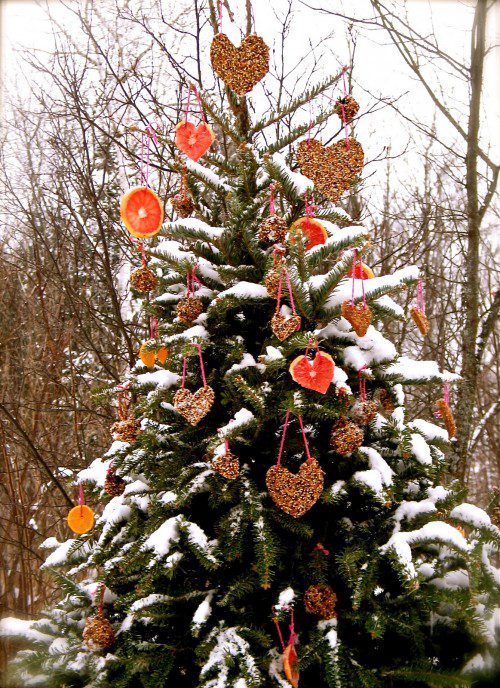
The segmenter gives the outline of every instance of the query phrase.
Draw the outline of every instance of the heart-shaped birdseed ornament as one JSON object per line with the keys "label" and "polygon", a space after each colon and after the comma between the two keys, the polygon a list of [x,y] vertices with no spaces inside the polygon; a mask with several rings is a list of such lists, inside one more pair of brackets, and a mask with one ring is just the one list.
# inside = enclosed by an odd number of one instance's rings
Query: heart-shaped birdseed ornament
{"label": "heart-shaped birdseed ornament", "polygon": [[193,426],[197,425],[209,412],[215,400],[215,395],[213,389],[208,385],[199,389],[193,394],[189,390],[182,388],[175,393],[173,401],[175,410],[179,413]]}
{"label": "heart-shaped birdseed ornament", "polygon": [[210,50],[211,63],[215,72],[237,95],[242,96],[249,92],[267,73],[269,69],[269,48],[261,37],[254,34],[248,36],[244,39],[239,47],[235,46],[225,34],[219,33],[213,39]]}
{"label": "heart-shaped birdseed ornament", "polygon": [[223,477],[229,480],[233,480],[238,477],[240,468],[240,463],[238,458],[227,449],[223,454],[216,454],[212,460],[212,468]]}
{"label": "heart-shaped birdseed ornament", "polygon": [[281,341],[283,341],[296,331],[300,329],[301,319],[299,315],[293,315],[287,318],[280,313],[275,313],[271,321],[271,328],[276,337]]}
{"label": "heart-shaped birdseed ornament", "polygon": [[293,380],[305,388],[313,390],[325,394],[333,379],[335,366],[333,359],[329,354],[317,351],[312,361],[305,355],[298,356],[291,364],[289,370]]}
{"label": "heart-shaped birdseed ornament", "polygon": [[176,133],[175,140],[176,146],[192,160],[196,162],[205,154],[215,140],[215,136],[209,124],[203,121],[196,126],[191,122],[183,120],[176,125]]}
{"label": "heart-shaped birdseed ornament", "polygon": [[300,466],[298,474],[293,474],[287,469],[280,465],[274,465],[266,473],[266,484],[270,495],[274,502],[281,510],[295,518],[301,517],[317,502],[323,490],[324,478],[324,472],[315,458],[310,458]]}
{"label": "heart-shaped birdseed ornament", "polygon": [[352,326],[356,334],[360,337],[364,337],[372,321],[372,312],[368,305],[359,302],[354,305],[348,300],[341,304],[341,311],[342,315]]}
{"label": "heart-shaped birdseed ornament", "polygon": [[297,148],[297,159],[302,173],[314,182],[314,186],[330,200],[336,204],[345,191],[349,189],[353,181],[363,168],[364,158],[363,147],[354,139],[349,137],[348,142],[344,139],[326,148],[321,142],[315,139],[301,141]]}

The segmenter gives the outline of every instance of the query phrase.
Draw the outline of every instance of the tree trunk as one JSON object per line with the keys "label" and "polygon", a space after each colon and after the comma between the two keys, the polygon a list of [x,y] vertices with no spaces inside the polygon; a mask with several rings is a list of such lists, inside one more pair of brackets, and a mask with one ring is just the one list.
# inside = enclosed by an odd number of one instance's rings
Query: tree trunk
{"label": "tree trunk", "polygon": [[467,222],[468,227],[467,238],[466,267],[463,278],[462,293],[462,304],[464,323],[462,346],[462,365],[461,372],[462,380],[459,387],[456,407],[457,429],[457,444],[452,463],[452,472],[461,481],[465,480],[468,450],[473,428],[473,422],[479,367],[476,352],[479,323],[479,255],[481,218],[478,191],[478,165],[480,109],[484,62],[487,7],[487,0],[478,0],[475,12],[471,41],[471,57],[470,76],[471,90],[467,139],[466,170]]}

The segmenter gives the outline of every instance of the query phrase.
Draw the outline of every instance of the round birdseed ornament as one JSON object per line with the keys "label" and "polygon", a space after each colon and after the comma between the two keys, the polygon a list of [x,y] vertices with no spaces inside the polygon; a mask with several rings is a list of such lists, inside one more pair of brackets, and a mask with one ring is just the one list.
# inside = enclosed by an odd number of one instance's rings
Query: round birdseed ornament
{"label": "round birdseed ornament", "polygon": [[110,622],[106,619],[102,610],[99,610],[95,616],[89,617],[86,621],[85,628],[83,632],[83,639],[88,648],[92,651],[98,651],[108,649],[114,645],[116,638],[114,630]]}
{"label": "round birdseed ornament", "polygon": [[326,584],[314,584],[307,589],[304,595],[304,605],[307,612],[315,615],[325,620],[333,619],[336,615],[335,608],[337,596],[331,587]]}
{"label": "round birdseed ornament", "polygon": [[130,276],[130,283],[132,288],[139,293],[148,293],[154,290],[158,285],[159,280],[151,270],[145,266],[141,266],[141,267],[132,272]]}
{"label": "round birdseed ornament", "polygon": [[179,218],[183,219],[191,216],[195,208],[194,203],[190,195],[185,192],[180,191],[171,198],[171,203],[172,207],[179,217]]}
{"label": "round birdseed ornament", "polygon": [[140,428],[140,422],[133,417],[129,417],[125,419],[115,422],[111,427],[111,434],[114,440],[126,442],[134,442],[139,434]]}
{"label": "round birdseed ornament", "polygon": [[378,404],[372,400],[367,399],[365,400],[357,400],[350,410],[350,415],[354,421],[360,425],[367,425],[375,419],[378,411]]}
{"label": "round birdseed ornament", "polygon": [[110,465],[107,471],[104,486],[104,491],[109,495],[113,497],[122,495],[125,489],[126,485],[125,481],[119,476],[115,472]]}
{"label": "round birdseed ornament", "polygon": [[279,215],[275,214],[266,218],[260,223],[259,228],[258,238],[261,243],[274,244],[283,242],[288,231],[288,225],[284,218]]}
{"label": "round birdseed ornament", "polygon": [[339,418],[333,425],[330,437],[330,447],[338,454],[342,456],[346,456],[351,454],[362,445],[364,437],[363,429],[355,423],[345,418]]}
{"label": "round birdseed ornament", "polygon": [[203,304],[199,298],[192,296],[185,296],[178,302],[176,312],[180,321],[186,324],[191,324],[203,311]]}
{"label": "round birdseed ornament", "polygon": [[374,398],[380,405],[384,414],[388,414],[389,415],[393,413],[395,409],[394,401],[391,395],[387,390],[383,388],[379,388],[375,393]]}
{"label": "round birdseed ornament", "polygon": [[242,96],[249,92],[267,73],[269,69],[269,48],[261,37],[254,34],[246,36],[239,47],[236,47],[224,33],[220,33],[214,36],[210,49],[210,57],[213,69],[226,85],[234,91],[237,95]]}
{"label": "round birdseed ornament", "polygon": [[335,112],[343,122],[347,124],[351,122],[357,114],[359,110],[359,105],[352,95],[347,95],[342,98],[338,99],[335,106]]}

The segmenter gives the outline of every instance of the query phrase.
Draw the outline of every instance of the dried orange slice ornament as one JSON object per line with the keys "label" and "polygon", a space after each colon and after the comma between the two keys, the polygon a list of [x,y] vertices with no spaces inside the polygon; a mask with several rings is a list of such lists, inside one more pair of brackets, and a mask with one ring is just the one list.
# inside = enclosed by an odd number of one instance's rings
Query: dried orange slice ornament
{"label": "dried orange slice ornament", "polygon": [[315,246],[325,244],[328,237],[326,229],[320,221],[312,217],[302,217],[295,221],[290,228],[290,233],[292,244],[294,241],[294,235],[302,234],[307,238],[306,251],[308,251]]}
{"label": "dried orange slice ornament", "polygon": [[140,239],[147,238],[155,235],[160,229],[162,225],[164,216],[163,205],[157,194],[149,188],[144,186],[132,187],[128,192],[123,195],[121,199],[120,212],[121,220],[130,233],[134,236]]}
{"label": "dried orange slice ornament", "polygon": [[299,674],[297,666],[298,662],[298,656],[294,644],[288,644],[283,653],[283,664],[285,676],[293,688],[298,688],[299,682]]}
{"label": "dried orange slice ornament", "polygon": [[358,262],[356,265],[355,269],[351,268],[351,270],[347,273],[347,277],[366,280],[367,279],[371,279],[375,277],[375,275],[371,268],[364,263]]}
{"label": "dried orange slice ornament", "polygon": [[75,534],[84,534],[90,531],[94,524],[94,513],[91,508],[83,504],[73,507],[70,511],[67,518],[67,521],[70,528]]}

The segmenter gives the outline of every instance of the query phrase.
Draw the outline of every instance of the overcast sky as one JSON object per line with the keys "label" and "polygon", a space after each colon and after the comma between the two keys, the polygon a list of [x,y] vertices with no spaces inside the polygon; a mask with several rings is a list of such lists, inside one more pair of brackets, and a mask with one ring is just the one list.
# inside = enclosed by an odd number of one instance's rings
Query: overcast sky
{"label": "overcast sky", "polygon": [[[433,109],[427,96],[405,66],[383,33],[372,32],[358,40],[355,80],[367,90],[361,95],[359,88],[354,92],[363,105],[368,106],[372,95],[384,95],[395,99],[405,92],[400,105],[409,114],[427,122],[432,119]],[[319,14],[305,6],[334,8],[338,11],[355,12],[359,18],[370,15],[370,0],[295,0],[296,9],[287,48],[289,61],[306,50],[309,42],[333,32],[333,39],[329,40],[324,61],[324,71],[334,71],[338,63],[349,62],[345,26],[339,18]],[[51,46],[50,25],[44,7],[33,0],[3,0],[2,40],[4,89],[22,88],[21,61],[18,51],[22,46],[49,51]],[[460,60],[467,62],[468,58],[472,11],[471,3],[463,0],[407,0],[406,4],[413,26],[425,33],[429,31],[432,23],[437,36],[444,49],[453,53]],[[361,121],[359,136],[372,158],[379,154],[377,147],[389,142],[394,153],[403,149],[408,138],[407,124],[387,108]],[[498,49],[487,57],[483,113],[485,125],[484,130],[494,149],[491,154],[498,160],[500,149],[500,108],[499,69],[500,53]],[[254,3],[256,30],[271,45],[276,38],[276,15],[282,15],[288,4],[286,0],[256,0]],[[488,41],[490,45],[500,43],[500,2],[497,2],[488,27]],[[244,6],[244,0],[229,0],[237,15],[236,26],[224,19],[224,31],[237,43],[238,14]],[[65,17],[66,10],[58,0],[51,0],[50,7],[56,18]],[[467,93],[456,89],[450,82],[446,95],[461,101],[466,100]],[[439,124],[446,136],[447,125],[443,120]],[[410,151],[405,161],[413,164]],[[446,76],[442,74],[442,83],[447,87]],[[165,7],[173,0],[164,0]]]}

